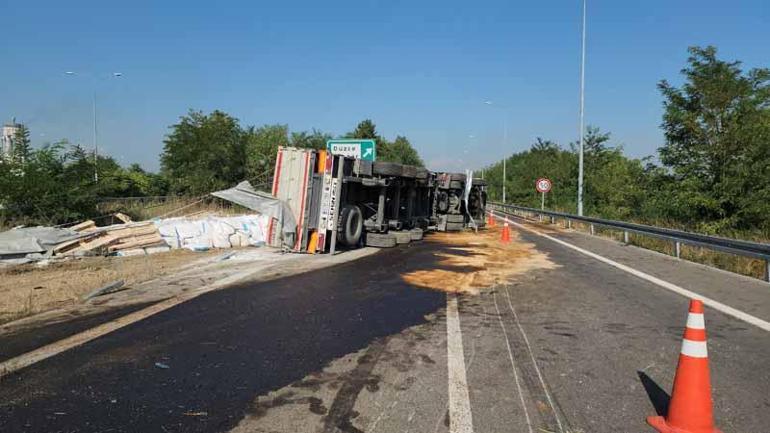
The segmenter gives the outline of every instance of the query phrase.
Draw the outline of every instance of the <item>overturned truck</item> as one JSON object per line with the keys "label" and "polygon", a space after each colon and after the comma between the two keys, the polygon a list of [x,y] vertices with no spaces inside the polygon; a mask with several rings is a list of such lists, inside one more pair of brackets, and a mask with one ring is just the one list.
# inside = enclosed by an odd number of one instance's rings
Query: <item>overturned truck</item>
{"label": "overturned truck", "polygon": [[[331,154],[326,151],[283,147],[278,150],[271,194],[287,203],[296,220],[297,230],[290,243],[295,251],[319,252],[334,251],[340,247],[353,248],[364,245],[382,247],[389,247],[421,238],[426,230],[457,231],[467,227],[483,227],[486,201],[486,185],[482,179],[473,179],[462,173],[438,173],[419,167],[388,162],[370,161]],[[271,224],[267,232],[272,244],[287,244],[278,239],[283,233]]]}

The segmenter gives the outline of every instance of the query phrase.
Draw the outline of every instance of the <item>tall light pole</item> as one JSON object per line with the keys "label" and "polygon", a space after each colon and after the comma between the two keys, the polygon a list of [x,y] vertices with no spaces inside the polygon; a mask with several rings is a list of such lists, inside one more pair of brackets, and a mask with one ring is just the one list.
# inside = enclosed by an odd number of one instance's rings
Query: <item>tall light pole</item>
{"label": "tall light pole", "polygon": [[582,1],[582,29],[581,52],[580,79],[580,109],[579,132],[580,136],[579,155],[578,195],[577,211],[579,216],[583,216],[584,162],[584,108],[585,76],[586,39],[586,0]]}
{"label": "tall light pole", "polygon": [[[503,123],[503,148],[507,149],[507,113],[504,108],[494,104],[494,102],[490,100],[486,100],[483,104],[493,107],[498,107],[504,110]],[[503,203],[506,203],[506,170],[507,150],[503,157],[503,170],[502,193],[502,199]]]}
{"label": "tall light pole", "polygon": [[[98,150],[97,127],[97,118],[96,95],[96,87],[94,84],[92,94],[93,136],[94,158],[94,182],[97,183],[99,179],[98,174]],[[122,77],[123,74],[120,72],[113,72],[110,76],[113,78],[117,78]],[[75,72],[71,71],[67,71],[64,75],[70,76],[74,76],[79,75]]]}

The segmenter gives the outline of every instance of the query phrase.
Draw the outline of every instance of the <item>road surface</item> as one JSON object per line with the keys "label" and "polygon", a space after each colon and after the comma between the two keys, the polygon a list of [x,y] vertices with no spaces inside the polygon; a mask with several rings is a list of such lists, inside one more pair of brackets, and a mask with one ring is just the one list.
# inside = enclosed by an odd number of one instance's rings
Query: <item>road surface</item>
{"label": "road surface", "polygon": [[[519,274],[505,283],[491,285],[476,295],[457,295],[414,287],[404,281],[404,273],[448,267],[441,258],[451,247],[433,242],[414,243],[332,267],[262,283],[246,283],[206,294],[6,376],[0,380],[0,431],[17,432],[499,432],[652,432],[644,422],[645,416],[665,412],[689,302],[679,294],[524,229],[514,228],[515,242],[530,244],[553,264],[549,267]],[[767,330],[707,307],[706,318],[717,425],[725,432],[770,432],[770,341]],[[761,320],[770,321],[770,289],[767,284],[598,238],[528,224],[524,225],[731,306]],[[0,340],[0,358],[7,359],[31,348],[19,342],[52,332],[43,328]],[[75,333],[90,323],[69,327]],[[448,278],[446,288],[458,283]]]}

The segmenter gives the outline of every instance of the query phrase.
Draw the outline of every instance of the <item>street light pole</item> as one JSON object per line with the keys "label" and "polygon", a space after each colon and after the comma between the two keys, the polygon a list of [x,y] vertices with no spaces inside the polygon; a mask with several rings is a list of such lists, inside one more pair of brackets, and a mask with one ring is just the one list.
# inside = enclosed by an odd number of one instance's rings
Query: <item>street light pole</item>
{"label": "street light pole", "polygon": [[93,111],[93,135],[94,157],[94,182],[98,183],[99,180],[98,175],[98,152],[97,129],[97,120],[96,97],[96,92],[94,89],[92,103]]}
{"label": "street light pole", "polygon": [[[506,181],[507,179],[506,172],[507,152],[505,152],[503,156],[503,176],[502,195],[502,199],[503,203],[506,203]],[[505,117],[503,123],[504,128],[503,141],[503,148],[507,150],[507,120]]]}
{"label": "street light pole", "polygon": [[[93,136],[94,156],[94,182],[98,183],[99,179],[98,174],[98,146],[97,123],[97,115],[96,92],[96,86],[93,82],[92,103]],[[71,71],[67,71],[64,75],[71,76],[77,76],[82,74]],[[117,78],[122,77],[122,72],[113,72],[110,77]]]}
{"label": "street light pole", "polygon": [[[507,151],[505,151],[503,159],[503,168],[502,191],[502,199],[503,203],[506,203],[506,177]],[[498,105],[503,111],[503,146],[504,150],[507,149],[507,112],[505,108]],[[494,102],[490,100],[486,100],[483,104],[490,106],[490,107],[495,106]]]}
{"label": "street light pole", "polygon": [[578,194],[577,212],[579,216],[583,216],[584,162],[584,102],[585,80],[586,35],[586,0],[582,1],[582,32],[581,55],[580,78],[580,112],[579,131],[580,135],[579,156]]}

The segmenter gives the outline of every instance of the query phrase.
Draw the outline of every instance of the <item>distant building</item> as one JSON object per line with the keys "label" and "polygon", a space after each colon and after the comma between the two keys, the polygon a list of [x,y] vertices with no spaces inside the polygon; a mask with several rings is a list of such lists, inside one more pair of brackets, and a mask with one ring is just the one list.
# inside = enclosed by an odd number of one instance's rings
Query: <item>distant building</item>
{"label": "distant building", "polygon": [[0,156],[4,157],[8,157],[12,155],[13,149],[13,143],[16,135],[22,125],[16,122],[15,118],[9,123],[3,125],[2,130],[2,134],[0,137]]}

